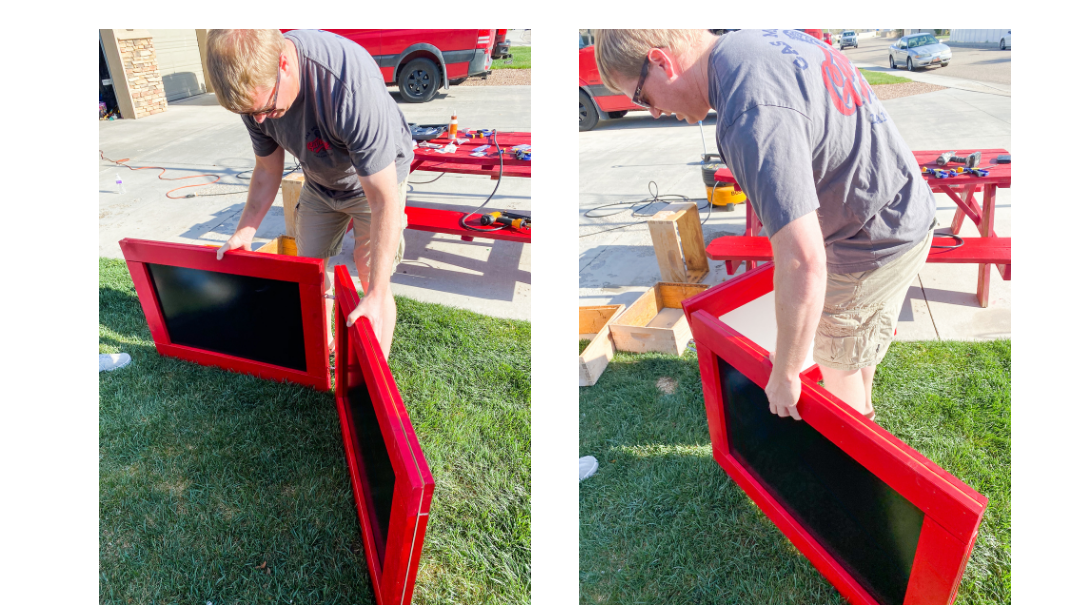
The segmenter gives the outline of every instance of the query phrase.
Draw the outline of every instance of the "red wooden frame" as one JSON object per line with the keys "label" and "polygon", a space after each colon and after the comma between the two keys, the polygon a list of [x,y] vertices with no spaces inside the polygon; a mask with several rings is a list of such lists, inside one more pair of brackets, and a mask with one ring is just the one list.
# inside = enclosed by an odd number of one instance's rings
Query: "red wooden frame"
{"label": "red wooden frame", "polygon": [[[434,486],[433,479],[395,382],[368,319],[362,316],[352,327],[346,327],[345,318],[359,304],[359,296],[345,266],[339,264],[335,269],[336,376],[335,396],[355,500],[359,516],[366,557],[377,604],[410,604],[424,540]],[[348,388],[363,384],[367,387],[396,479],[394,487],[384,561],[380,561],[374,539],[373,512],[369,511],[365,490],[365,478],[361,472],[363,464],[356,449],[355,425],[347,399]],[[358,361],[358,368],[353,362],[353,354]]]}
{"label": "red wooden frame", "polygon": [[[801,374],[801,396],[797,407],[803,420],[924,513],[924,517],[904,604],[951,604],[954,600],[987,503],[987,499],[818,385],[820,369],[815,365]],[[713,453],[717,462],[825,577],[852,603],[875,604],[874,598],[781,504],[729,451],[724,418],[724,406],[717,357],[721,358],[760,387],[766,386],[772,366],[767,351],[717,318],[773,290],[773,263],[768,263],[682,302],[696,344]]]}
{"label": "red wooden frame", "polygon": [[[325,391],[330,390],[329,354],[327,344],[326,313],[323,291],[324,269],[322,260],[234,250],[227,253],[222,260],[216,260],[217,247],[153,241],[125,238],[119,243],[130,272],[152,336],[159,354],[279,381],[290,381]],[[147,267],[148,263],[229,274],[271,279],[298,283],[299,288],[305,349],[306,372],[207,350],[175,344],[171,341],[160,304]]]}

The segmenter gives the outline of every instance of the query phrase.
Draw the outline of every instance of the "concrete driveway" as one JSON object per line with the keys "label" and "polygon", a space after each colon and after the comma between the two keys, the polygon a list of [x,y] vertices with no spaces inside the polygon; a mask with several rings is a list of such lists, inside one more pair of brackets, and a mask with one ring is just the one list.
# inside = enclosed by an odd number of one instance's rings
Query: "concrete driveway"
{"label": "concrete driveway", "polygon": [[[661,279],[647,225],[633,223],[646,221],[647,217],[632,217],[630,211],[598,218],[586,217],[586,213],[601,215],[628,205],[598,209],[604,205],[626,201],[642,201],[632,206],[648,216],[663,206],[647,206],[649,180],[657,183],[660,195],[684,195],[705,206],[705,191],[699,164],[703,146],[700,129],[668,117],[658,120],[638,111],[618,120],[604,121],[593,131],[579,133],[579,305],[633,302],[641,293]],[[1011,337],[1011,284],[992,271],[989,308],[983,309],[976,302],[977,277],[975,265],[929,264],[910,288],[900,319],[897,338],[907,340],[948,339],[969,340]],[[912,150],[980,148],[1011,148],[1010,123],[1011,97],[951,87],[943,91],[900,98],[882,102]],[[741,204],[734,213],[713,212],[703,225],[705,243],[724,233],[744,233],[745,211]],[[999,236],[1011,235],[1011,190],[1003,189],[998,192],[996,230]],[[957,206],[944,195],[937,195],[938,217],[942,226],[948,226]],[[704,122],[704,137],[708,150],[715,153],[715,113]],[[714,285],[728,278],[722,264],[714,261],[704,283]],[[968,220],[959,235],[979,235]]]}
{"label": "concrete driveway", "polygon": [[[235,230],[245,203],[248,180],[254,159],[249,137],[239,118],[221,108],[211,93],[169,104],[169,111],[143,119],[100,122],[99,147],[107,158],[126,161],[133,166],[159,166],[167,168],[166,179],[204,174],[221,177],[215,185],[180,190],[175,195],[195,194],[194,198],[170,199],[164,194],[175,187],[209,181],[210,177],[173,181],[158,180],[159,170],[132,171],[101,160],[99,164],[99,257],[122,258],[117,241],[125,237],[203,244],[223,244]],[[531,316],[531,245],[478,238],[471,243],[454,236],[405,230],[406,256],[392,280],[394,293],[427,302],[441,303],[499,317],[530,320]],[[420,123],[448,122],[452,111],[457,110],[461,127],[530,131],[530,86],[501,86],[497,87],[453,87],[426,104],[399,103],[408,121]],[[439,173],[416,172],[411,175],[408,205],[471,211],[488,197],[497,182],[480,176],[446,175],[429,184]],[[488,208],[531,210],[531,179],[505,178]],[[256,245],[285,232],[281,193],[257,232]],[[352,236],[347,236],[342,254],[329,260],[329,265],[346,264],[354,276]],[[117,193],[116,175],[124,181],[124,193]],[[286,153],[286,168],[296,162]],[[395,88],[390,93],[399,100]]]}

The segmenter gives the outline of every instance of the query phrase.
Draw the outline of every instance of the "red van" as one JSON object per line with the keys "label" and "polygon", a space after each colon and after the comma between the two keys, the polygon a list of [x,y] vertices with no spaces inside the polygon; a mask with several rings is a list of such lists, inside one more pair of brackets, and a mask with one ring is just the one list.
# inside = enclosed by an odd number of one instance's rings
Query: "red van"
{"label": "red van", "polygon": [[483,75],[490,72],[496,29],[331,29],[326,30],[358,43],[372,55],[380,67],[385,83],[399,86],[402,101],[421,104],[432,99],[440,87],[461,83],[470,76]]}
{"label": "red van", "polygon": [[579,131],[588,131],[595,127],[599,119],[614,119],[623,117],[628,111],[645,110],[634,103],[627,96],[610,90],[602,83],[594,57],[595,46],[589,46],[579,49]]}

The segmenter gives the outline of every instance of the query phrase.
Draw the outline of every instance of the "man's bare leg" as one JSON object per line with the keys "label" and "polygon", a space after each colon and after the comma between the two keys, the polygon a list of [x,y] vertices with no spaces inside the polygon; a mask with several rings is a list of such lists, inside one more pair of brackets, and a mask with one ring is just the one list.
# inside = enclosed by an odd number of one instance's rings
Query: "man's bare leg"
{"label": "man's bare leg", "polygon": [[862,377],[865,389],[867,417],[871,420],[875,420],[875,411],[872,405],[871,399],[873,382],[875,374],[876,365],[872,365],[861,369]]}
{"label": "man's bare leg", "polygon": [[868,374],[868,381],[864,369],[848,370],[833,369],[822,365],[820,369],[824,380],[825,388],[837,397],[870,419],[874,418],[870,400],[869,393],[871,392],[872,378],[875,367]]}

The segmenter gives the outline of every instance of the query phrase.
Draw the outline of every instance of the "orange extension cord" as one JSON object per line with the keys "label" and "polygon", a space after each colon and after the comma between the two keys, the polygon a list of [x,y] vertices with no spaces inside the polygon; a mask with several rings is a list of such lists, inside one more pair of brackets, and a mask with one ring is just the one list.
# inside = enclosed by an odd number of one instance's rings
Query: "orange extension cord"
{"label": "orange extension cord", "polygon": [[[124,163],[130,159],[113,160],[105,157],[103,151],[99,150],[101,159],[129,169],[134,171],[148,169],[160,169],[161,173],[158,175],[158,179],[165,180],[180,180],[201,177],[211,177],[214,179],[208,182],[177,187],[167,192],[166,197],[172,199],[183,199],[189,197],[187,196],[172,196],[171,194],[180,189],[210,185],[219,181],[220,175],[204,174],[187,176],[183,177],[169,178],[162,177],[168,170],[162,167],[151,166],[143,167],[133,167]],[[195,196],[195,193],[190,196]]]}

